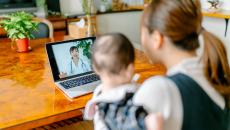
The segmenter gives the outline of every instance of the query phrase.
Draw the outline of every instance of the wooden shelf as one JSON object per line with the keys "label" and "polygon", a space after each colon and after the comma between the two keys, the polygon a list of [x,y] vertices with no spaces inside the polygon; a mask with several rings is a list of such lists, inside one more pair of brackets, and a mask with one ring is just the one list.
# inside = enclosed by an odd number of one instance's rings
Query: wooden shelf
{"label": "wooden shelf", "polygon": [[[205,10],[202,11],[203,15],[204,16],[218,18],[230,19],[230,10],[224,10],[217,12],[211,13],[213,12],[209,12]],[[130,5],[129,10],[143,10],[144,8],[144,6],[131,6]]]}
{"label": "wooden shelf", "polygon": [[128,7],[131,11],[132,9],[137,10],[143,10],[144,8],[144,6],[130,6]]}
{"label": "wooden shelf", "polygon": [[230,11],[224,10],[218,12],[212,13],[209,12],[204,10],[203,13],[204,16],[218,18],[230,19]]}
{"label": "wooden shelf", "polygon": [[67,18],[63,16],[48,16],[47,19],[53,24],[54,30],[54,36],[66,35],[67,33]]}

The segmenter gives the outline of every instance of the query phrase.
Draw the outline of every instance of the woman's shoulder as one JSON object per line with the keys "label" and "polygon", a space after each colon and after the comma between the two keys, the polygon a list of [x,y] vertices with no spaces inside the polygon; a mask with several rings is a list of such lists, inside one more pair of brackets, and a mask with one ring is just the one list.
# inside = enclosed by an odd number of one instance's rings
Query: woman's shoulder
{"label": "woman's shoulder", "polygon": [[165,76],[155,76],[148,79],[141,85],[139,89],[136,93],[134,97],[134,103],[138,105],[145,106],[145,109],[149,112],[160,112],[164,113],[164,117],[168,117],[171,110],[172,104],[174,102],[179,102],[180,100],[180,94],[177,88],[173,82],[168,78]]}
{"label": "woman's shoulder", "polygon": [[152,77],[151,77],[143,82],[143,83],[138,91],[151,90],[165,91],[165,89],[166,89],[171,86],[172,86],[172,82],[173,83],[170,79],[165,76],[154,76]]}

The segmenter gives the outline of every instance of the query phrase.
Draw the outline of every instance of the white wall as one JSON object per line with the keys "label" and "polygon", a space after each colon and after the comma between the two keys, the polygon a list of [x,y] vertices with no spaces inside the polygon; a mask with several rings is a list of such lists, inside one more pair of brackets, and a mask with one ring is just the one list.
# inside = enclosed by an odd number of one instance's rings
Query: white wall
{"label": "white wall", "polygon": [[[120,32],[128,36],[129,39],[133,42],[135,47],[137,48],[141,48],[140,41],[140,28],[141,16],[142,12],[140,11],[136,12],[132,12],[107,14],[98,15],[97,18],[97,24],[98,30],[97,30],[99,34],[102,34],[110,32]],[[226,26],[225,19],[212,18],[208,17],[204,17],[203,26],[209,31],[213,33],[219,37],[224,43],[227,50],[229,62],[230,62],[230,23],[228,29],[228,34],[226,38],[224,34],[225,32],[225,28]],[[230,1],[230,0],[228,1],[229,3]]]}
{"label": "white wall", "polygon": [[102,14],[97,16],[97,30],[98,34],[102,34],[112,32],[119,32],[125,34],[132,42],[136,48],[141,48],[140,45],[140,27],[141,17],[142,11],[132,11],[134,12],[116,13]]}
{"label": "white wall", "polygon": [[230,10],[230,0],[220,0],[223,2],[222,7],[223,5],[223,9],[228,10]]}
{"label": "white wall", "polygon": [[81,0],[60,0],[60,6],[62,14],[66,16],[81,14],[84,14],[82,7]]}
{"label": "white wall", "polygon": [[[223,4],[221,6],[223,10],[230,10],[230,0],[221,0],[219,1]],[[208,0],[201,0],[202,8],[207,9],[208,8],[207,1]]]}

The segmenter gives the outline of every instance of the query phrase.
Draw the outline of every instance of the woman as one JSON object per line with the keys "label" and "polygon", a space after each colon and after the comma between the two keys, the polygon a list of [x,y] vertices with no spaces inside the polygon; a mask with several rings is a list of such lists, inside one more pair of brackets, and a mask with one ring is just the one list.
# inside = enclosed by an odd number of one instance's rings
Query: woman
{"label": "woman", "polygon": [[[227,124],[226,115],[227,99],[222,90],[228,89],[230,86],[230,72],[225,49],[220,40],[215,36],[204,29],[201,24],[202,20],[201,6],[199,0],[153,0],[151,4],[144,10],[142,21],[142,43],[144,51],[152,63],[160,63],[168,67],[167,76],[158,76],[150,78],[144,82],[142,86],[136,94],[134,98],[134,102],[139,105],[143,105],[148,112],[155,113],[161,113],[164,120],[164,130],[226,130]],[[196,56],[196,51],[200,46],[201,43],[198,39],[199,35],[203,36],[204,51],[201,56]]]}

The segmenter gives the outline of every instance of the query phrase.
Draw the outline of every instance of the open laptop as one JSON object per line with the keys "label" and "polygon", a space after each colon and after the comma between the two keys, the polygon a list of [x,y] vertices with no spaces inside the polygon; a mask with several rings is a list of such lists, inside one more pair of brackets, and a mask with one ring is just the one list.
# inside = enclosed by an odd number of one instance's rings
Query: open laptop
{"label": "open laptop", "polygon": [[92,62],[90,53],[91,47],[95,40],[95,37],[87,37],[89,38],[78,39],[59,42],[51,43],[46,44],[46,49],[54,81],[58,88],[62,90],[68,97],[73,98],[87,94],[93,91],[100,82],[100,80],[98,76],[93,72],[92,67]]}

